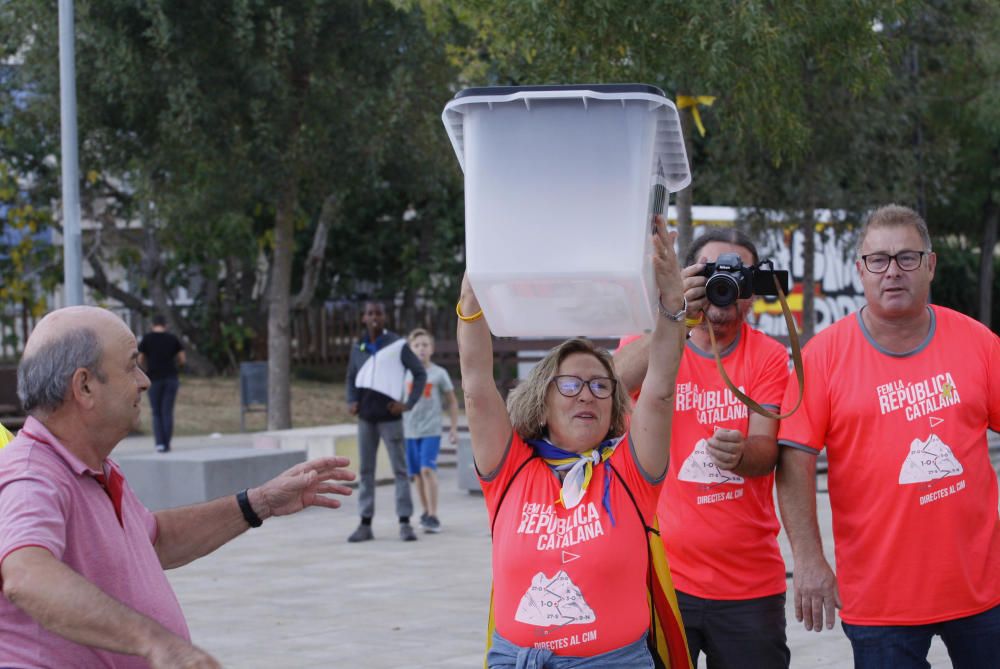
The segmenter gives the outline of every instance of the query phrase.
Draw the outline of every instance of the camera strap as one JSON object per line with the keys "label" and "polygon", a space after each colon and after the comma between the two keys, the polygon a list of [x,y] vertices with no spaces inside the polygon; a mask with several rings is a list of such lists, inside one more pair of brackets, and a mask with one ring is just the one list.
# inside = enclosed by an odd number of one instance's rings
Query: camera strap
{"label": "camera strap", "polygon": [[727,374],[722,363],[717,344],[711,324],[707,325],[713,353],[718,371],[729,390],[752,411],[768,418],[779,420],[789,417],[794,414],[801,404],[804,387],[804,372],[801,354],[801,349],[795,324],[786,300],[784,292],[776,276],[772,275],[779,300],[788,330],[791,347],[791,355],[798,383],[798,399],[794,407],[787,414],[777,414],[766,409],[736,387]]}

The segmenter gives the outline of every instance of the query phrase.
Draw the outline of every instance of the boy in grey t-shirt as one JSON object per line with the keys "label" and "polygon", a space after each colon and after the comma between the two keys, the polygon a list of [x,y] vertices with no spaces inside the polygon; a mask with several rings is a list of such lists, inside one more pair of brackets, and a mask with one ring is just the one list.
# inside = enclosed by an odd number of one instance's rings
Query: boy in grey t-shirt
{"label": "boy in grey t-shirt", "polygon": [[[409,473],[418,491],[424,511],[421,517],[421,525],[427,533],[437,533],[442,528],[438,519],[438,494],[437,463],[442,431],[442,397],[447,397],[450,422],[449,442],[453,445],[457,443],[458,407],[453,385],[447,371],[430,361],[434,351],[434,340],[431,334],[423,329],[415,329],[408,337],[409,346],[426,368],[427,379],[422,396],[410,411],[403,414]],[[407,383],[411,382],[408,371]]]}

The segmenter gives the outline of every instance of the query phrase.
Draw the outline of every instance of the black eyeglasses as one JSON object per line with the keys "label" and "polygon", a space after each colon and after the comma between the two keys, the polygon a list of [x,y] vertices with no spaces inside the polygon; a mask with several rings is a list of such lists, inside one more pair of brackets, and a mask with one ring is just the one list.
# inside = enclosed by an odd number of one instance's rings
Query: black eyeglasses
{"label": "black eyeglasses", "polygon": [[614,392],[617,384],[616,380],[606,377],[596,377],[586,380],[574,375],[558,375],[553,378],[553,382],[560,394],[566,397],[576,397],[581,393],[584,385],[588,386],[593,396],[598,399],[605,399],[610,397]]}
{"label": "black eyeglasses", "polygon": [[900,270],[909,271],[913,271],[919,267],[923,257],[928,252],[904,250],[894,255],[883,253],[874,253],[861,256],[865,266],[871,273],[883,273],[887,271],[891,261],[895,260]]}

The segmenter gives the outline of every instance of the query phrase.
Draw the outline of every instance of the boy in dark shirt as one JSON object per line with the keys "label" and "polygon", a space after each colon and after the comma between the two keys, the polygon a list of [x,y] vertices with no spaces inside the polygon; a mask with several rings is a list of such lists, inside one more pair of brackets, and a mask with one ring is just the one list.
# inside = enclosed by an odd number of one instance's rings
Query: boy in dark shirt
{"label": "boy in dark shirt", "polygon": [[[351,351],[346,380],[348,411],[358,417],[359,471],[359,507],[361,523],[348,539],[352,543],[374,539],[371,525],[375,507],[375,473],[377,448],[381,439],[385,442],[395,479],[395,498],[400,538],[405,541],[414,541],[417,537],[410,523],[412,501],[407,470],[402,414],[411,409],[421,397],[427,376],[423,364],[399,335],[385,329],[386,313],[382,303],[368,300],[364,306],[362,321],[365,331]],[[407,369],[413,375],[412,386],[404,403],[405,377]]]}

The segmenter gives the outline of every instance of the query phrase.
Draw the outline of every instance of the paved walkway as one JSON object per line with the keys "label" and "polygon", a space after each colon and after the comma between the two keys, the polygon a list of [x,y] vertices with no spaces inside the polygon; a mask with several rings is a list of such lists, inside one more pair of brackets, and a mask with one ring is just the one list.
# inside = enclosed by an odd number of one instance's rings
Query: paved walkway
{"label": "paved walkway", "polygon": [[[490,579],[490,547],[483,497],[458,490],[455,468],[441,469],[441,518],[445,529],[440,535],[421,535],[416,543],[403,543],[397,538],[391,486],[378,487],[375,541],[349,545],[345,539],[357,524],[356,501],[350,497],[340,510],[313,509],[289,518],[272,519],[202,560],[169,573],[196,642],[220,659],[226,667],[290,667],[303,668],[341,666],[376,669],[401,667],[481,667]],[[805,632],[788,605],[788,632],[793,668],[852,667],[850,646],[840,627],[820,633]],[[176,440],[176,449],[248,443],[247,436],[231,435],[220,439],[184,438]],[[833,554],[827,495],[819,494],[821,528],[828,553]],[[936,639],[929,655],[933,667],[951,667],[942,643]],[[136,437],[123,442],[121,453],[152,448],[152,440]],[[780,537],[787,564],[792,564],[784,534]]]}

